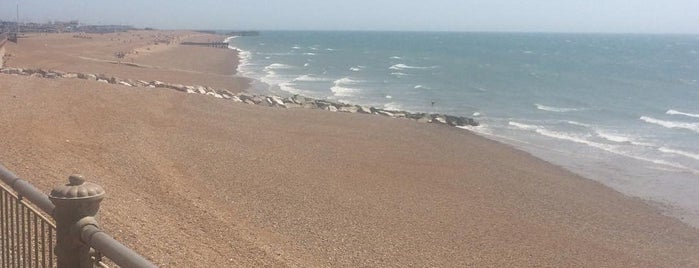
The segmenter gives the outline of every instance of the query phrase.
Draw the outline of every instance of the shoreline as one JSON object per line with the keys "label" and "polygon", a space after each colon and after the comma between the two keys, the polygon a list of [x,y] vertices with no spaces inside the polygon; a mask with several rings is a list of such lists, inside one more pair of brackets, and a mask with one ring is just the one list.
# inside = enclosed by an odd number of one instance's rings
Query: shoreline
{"label": "shoreline", "polygon": [[[324,266],[460,266],[467,265],[488,266],[690,266],[699,264],[699,235],[695,229],[676,219],[661,215],[650,205],[507,145],[472,133],[436,125],[351,113],[336,113],[307,109],[272,109],[255,105],[243,105],[208,96],[182,94],[164,87],[137,91],[121,85],[77,79],[49,79],[3,74],[0,103],[0,130],[7,133],[0,146],[10,150],[0,154],[0,160],[44,190],[53,185],[70,169],[83,172],[105,186],[111,197],[104,203],[103,223],[107,229],[161,265]],[[177,224],[164,225],[146,219],[153,215],[177,217]],[[209,238],[225,235],[227,242]],[[169,241],[165,243],[147,243],[142,241]],[[41,163],[39,168],[26,163]]]}

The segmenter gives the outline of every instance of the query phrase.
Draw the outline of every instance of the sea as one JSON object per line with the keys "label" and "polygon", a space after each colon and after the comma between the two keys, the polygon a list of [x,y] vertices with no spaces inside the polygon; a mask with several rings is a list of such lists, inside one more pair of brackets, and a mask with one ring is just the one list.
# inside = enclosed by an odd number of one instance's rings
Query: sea
{"label": "sea", "polygon": [[264,31],[259,36],[229,37],[230,48],[240,50],[241,62],[237,73],[255,80],[251,91],[288,96],[298,94],[310,97],[387,109],[448,114],[475,118],[481,125],[463,129],[510,145],[583,176],[600,182],[624,194],[639,198],[695,227],[699,227],[699,35],[518,33],[396,32],[336,32]]}

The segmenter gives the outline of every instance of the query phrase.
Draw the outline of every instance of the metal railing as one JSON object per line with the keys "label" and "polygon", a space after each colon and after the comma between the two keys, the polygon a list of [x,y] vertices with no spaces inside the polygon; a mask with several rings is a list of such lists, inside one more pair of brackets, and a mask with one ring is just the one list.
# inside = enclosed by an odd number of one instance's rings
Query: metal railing
{"label": "metal railing", "polygon": [[54,267],[55,259],[52,249],[54,242],[55,224],[42,213],[38,211],[26,202],[21,195],[18,195],[3,185],[0,185],[0,250],[2,254],[0,256],[0,267]]}
{"label": "metal railing", "polygon": [[87,183],[79,174],[69,177],[70,183],[53,189],[49,197],[26,181],[19,178],[0,164],[0,234],[0,267],[53,267],[64,268],[107,267],[102,257],[108,258],[111,262],[120,267],[157,267],[137,253],[117,241],[102,230],[95,219],[105,191],[97,184]]}

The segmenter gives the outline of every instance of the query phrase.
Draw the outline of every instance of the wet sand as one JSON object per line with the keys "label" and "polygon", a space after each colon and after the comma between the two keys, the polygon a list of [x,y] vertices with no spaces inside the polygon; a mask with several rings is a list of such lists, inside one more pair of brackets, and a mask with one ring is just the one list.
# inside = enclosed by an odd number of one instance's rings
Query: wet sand
{"label": "wet sand", "polygon": [[[163,267],[248,267],[271,266],[322,267],[471,267],[699,267],[699,231],[663,214],[640,200],[629,197],[512,148],[455,128],[401,119],[315,110],[261,107],[164,89],[138,89],[83,80],[41,78],[0,75],[0,162],[47,193],[53,186],[64,183],[70,173],[79,172],[105,188],[108,195],[102,206],[102,225],[109,233]],[[70,63],[71,56],[43,61],[17,55],[15,63],[56,65],[55,69],[103,68],[131,76],[130,66]],[[159,54],[190,48],[174,47],[134,59],[148,65],[163,66],[188,62]],[[199,62],[188,65],[189,71],[199,72],[208,65]],[[178,67],[160,71],[174,77],[182,74]],[[190,55],[193,61],[207,58]]]}

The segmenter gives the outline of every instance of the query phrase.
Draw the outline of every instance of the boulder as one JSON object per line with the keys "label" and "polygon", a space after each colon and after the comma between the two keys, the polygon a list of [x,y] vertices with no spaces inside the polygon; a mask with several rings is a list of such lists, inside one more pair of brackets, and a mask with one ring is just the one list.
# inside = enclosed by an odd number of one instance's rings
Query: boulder
{"label": "boulder", "polygon": [[149,83],[143,80],[137,80],[137,84],[140,86],[145,87],[149,85]]}
{"label": "boulder", "polygon": [[382,115],[392,117],[394,117],[394,114],[390,112],[383,110],[377,110],[376,113]]}
{"label": "boulder", "polygon": [[335,106],[333,105],[329,105],[327,106],[323,109],[333,112],[337,112],[338,110],[339,109]]}
{"label": "boulder", "polygon": [[432,123],[438,123],[447,124],[446,118],[442,115],[433,115]]}
{"label": "boulder", "polygon": [[359,106],[358,112],[361,113],[368,114],[372,114],[372,111],[370,107],[363,106]]}
{"label": "boulder", "polygon": [[97,76],[94,74],[87,74],[85,75],[86,79],[95,81],[98,80]]}
{"label": "boulder", "polygon": [[61,77],[64,78],[69,79],[78,78],[78,74],[74,73],[64,73],[66,74],[62,74]]}
{"label": "boulder", "polygon": [[133,85],[128,83],[128,82],[123,81],[119,81],[119,84],[122,85],[132,87]]}
{"label": "boulder", "polygon": [[44,77],[47,78],[54,79],[58,77],[59,77],[58,74],[51,72],[46,72],[48,73],[44,74]]}
{"label": "boulder", "polygon": [[293,102],[298,104],[303,105],[307,101],[305,97],[302,96],[297,94],[298,95],[295,95],[291,98]]}
{"label": "boulder", "polygon": [[272,97],[267,97],[274,103],[272,103],[273,105],[282,106],[282,107],[284,106],[284,102],[277,96],[270,96]]}
{"label": "boulder", "polygon": [[165,83],[160,81],[155,80],[150,83],[150,85],[151,85],[157,88],[162,88],[166,87],[166,84]]}
{"label": "boulder", "polygon": [[239,97],[234,95],[235,96],[231,96],[231,100],[235,102],[243,102]]}
{"label": "boulder", "polygon": [[197,87],[197,92],[200,94],[205,94],[207,93],[206,89],[202,86],[197,86],[196,89]]}
{"label": "boulder", "polygon": [[345,106],[338,108],[338,111],[342,112],[355,113],[358,111],[358,107],[354,106]]}
{"label": "boulder", "polygon": [[107,84],[110,82],[104,79],[97,79],[97,81],[103,83],[107,83]]}

